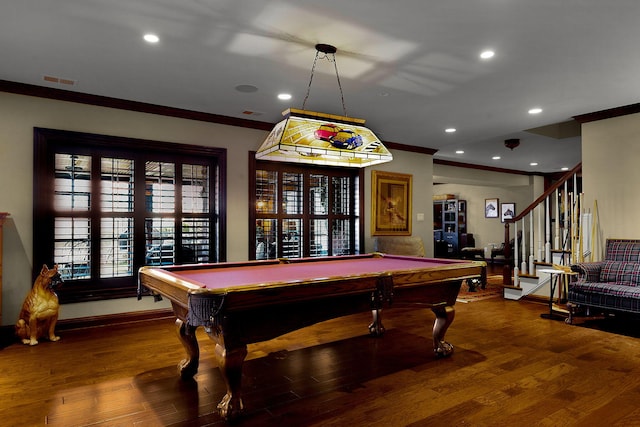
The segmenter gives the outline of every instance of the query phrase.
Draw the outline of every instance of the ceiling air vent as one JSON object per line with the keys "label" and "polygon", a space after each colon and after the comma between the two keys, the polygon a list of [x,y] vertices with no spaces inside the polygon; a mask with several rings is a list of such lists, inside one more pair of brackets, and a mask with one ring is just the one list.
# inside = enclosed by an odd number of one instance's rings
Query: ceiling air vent
{"label": "ceiling air vent", "polygon": [[43,75],[43,80],[46,82],[62,86],[75,86],[77,83],[77,81],[72,79],[58,77],[50,75]]}

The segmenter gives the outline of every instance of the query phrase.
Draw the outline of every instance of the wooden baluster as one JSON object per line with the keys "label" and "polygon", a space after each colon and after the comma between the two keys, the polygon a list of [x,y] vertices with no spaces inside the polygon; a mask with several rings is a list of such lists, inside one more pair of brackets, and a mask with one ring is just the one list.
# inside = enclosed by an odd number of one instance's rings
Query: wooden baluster
{"label": "wooden baluster", "polygon": [[528,260],[529,262],[528,270],[529,274],[534,274],[534,236],[533,217],[535,209],[530,212],[529,217],[530,242],[529,247],[530,247]]}
{"label": "wooden baluster", "polygon": [[569,221],[569,213],[568,190],[568,185],[567,181],[564,182],[563,207],[563,235],[561,249],[564,251],[568,249],[568,245]]}
{"label": "wooden baluster", "polygon": [[583,206],[584,200],[584,193],[579,193],[579,205],[580,209],[579,222],[579,245],[578,262],[584,262],[584,237],[585,233],[584,220],[584,216],[585,214]]}
{"label": "wooden baluster", "polygon": [[540,202],[536,208],[537,214],[537,231],[538,243],[537,260],[540,261],[544,260],[543,240],[544,232],[543,234],[542,224],[543,216],[545,212],[543,208],[546,203],[546,197],[545,200]]}
{"label": "wooden baluster", "polygon": [[[560,224],[561,218],[560,213],[561,197],[559,189],[556,189],[555,206],[555,227],[554,242],[553,249],[557,250],[560,249]],[[552,262],[551,258],[548,262]]]}
{"label": "wooden baluster", "polygon": [[505,262],[503,268],[503,284],[506,286],[512,286],[513,282],[512,283],[511,266],[510,262],[511,256],[511,249],[509,231],[509,222],[505,222],[504,244],[504,248]]}
{"label": "wooden baluster", "polygon": [[520,272],[523,274],[527,274],[528,270],[527,267],[526,242],[525,221],[525,217],[523,217],[522,220],[522,231],[521,254],[521,259]]}
{"label": "wooden baluster", "polygon": [[580,236],[581,236],[582,208],[581,193],[578,192],[577,185],[577,175],[574,175],[574,191],[576,202],[576,215],[575,242],[575,246],[576,250],[573,259],[573,263],[579,262],[581,257]]}
{"label": "wooden baluster", "polygon": [[550,194],[545,200],[545,249],[544,260],[547,264],[551,262],[551,222],[550,199]]}
{"label": "wooden baluster", "polygon": [[519,282],[518,251],[518,229],[517,222],[514,222],[514,251],[513,249],[514,255],[514,269],[513,276],[514,284],[519,287]]}

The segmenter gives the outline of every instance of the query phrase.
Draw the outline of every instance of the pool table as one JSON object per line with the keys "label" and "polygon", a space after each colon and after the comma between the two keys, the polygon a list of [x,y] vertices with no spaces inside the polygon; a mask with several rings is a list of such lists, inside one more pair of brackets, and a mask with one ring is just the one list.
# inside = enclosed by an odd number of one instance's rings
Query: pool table
{"label": "pool table", "polygon": [[454,317],[454,305],[463,280],[481,276],[486,264],[480,261],[437,259],[376,254],[221,263],[176,266],[142,267],[139,272],[139,297],[149,291],[158,298],[164,297],[170,300],[175,314],[178,334],[188,356],[178,364],[181,377],[185,379],[193,377],[197,371],[199,362],[199,349],[195,333],[197,327],[203,326],[208,335],[215,343],[215,356],[227,388],[226,394],[218,405],[219,414],[228,420],[237,416],[243,411],[241,392],[242,365],[247,354],[247,344],[267,340],[297,329],[322,321],[359,312],[371,310],[373,317],[368,333],[378,336],[384,333],[381,314],[383,308],[407,304],[431,308],[436,316],[433,327],[433,344],[436,357],[443,357],[452,354],[453,346],[444,341],[444,336]]}

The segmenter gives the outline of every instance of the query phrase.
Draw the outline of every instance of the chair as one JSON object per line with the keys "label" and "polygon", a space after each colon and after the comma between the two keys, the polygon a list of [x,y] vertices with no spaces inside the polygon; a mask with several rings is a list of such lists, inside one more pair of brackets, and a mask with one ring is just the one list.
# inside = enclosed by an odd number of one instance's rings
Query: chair
{"label": "chair", "polygon": [[[499,248],[491,248],[491,258],[490,262],[493,264],[496,256],[501,256],[506,262],[505,251],[505,246],[504,241]],[[514,258],[515,238],[511,238],[509,244],[511,251],[510,257],[510,261],[513,265]],[[522,233],[520,230],[518,233],[518,238],[519,246],[522,241]],[[518,251],[519,259],[522,260],[522,253],[521,249],[522,248],[518,247]]]}
{"label": "chair", "polygon": [[423,257],[426,255],[422,238],[410,236],[386,236],[384,237],[378,237],[374,238],[374,251],[390,254]]}

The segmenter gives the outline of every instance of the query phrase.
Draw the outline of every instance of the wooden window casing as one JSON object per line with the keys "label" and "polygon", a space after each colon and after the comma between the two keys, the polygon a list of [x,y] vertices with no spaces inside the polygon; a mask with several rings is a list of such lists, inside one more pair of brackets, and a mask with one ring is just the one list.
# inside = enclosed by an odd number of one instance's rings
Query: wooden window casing
{"label": "wooden window casing", "polygon": [[44,264],[58,263],[65,283],[57,290],[61,303],[109,299],[135,296],[137,291],[137,272],[140,266],[193,262],[218,262],[226,260],[226,149],[48,129],[36,128],[34,132],[34,211],[33,236],[34,278]]}
{"label": "wooden window casing", "polygon": [[280,162],[259,161],[255,159],[255,153],[249,153],[250,176],[249,195],[250,204],[249,227],[249,259],[297,258],[302,257],[344,255],[361,253],[364,241],[364,219],[361,211],[364,201],[364,174],[362,169],[327,167]]}

